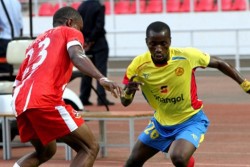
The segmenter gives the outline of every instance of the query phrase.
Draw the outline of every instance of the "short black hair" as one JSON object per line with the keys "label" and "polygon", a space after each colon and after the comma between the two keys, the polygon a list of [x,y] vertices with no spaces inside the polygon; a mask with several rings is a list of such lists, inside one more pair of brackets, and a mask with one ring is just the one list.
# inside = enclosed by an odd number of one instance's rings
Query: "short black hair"
{"label": "short black hair", "polygon": [[53,27],[55,27],[57,25],[63,25],[65,21],[65,19],[69,19],[70,18],[74,20],[74,21],[79,20],[81,19],[81,15],[78,12],[78,11],[71,7],[67,6],[65,7],[63,7],[56,11],[56,12],[53,17]]}
{"label": "short black hair", "polygon": [[171,36],[171,31],[169,26],[165,23],[160,21],[155,21],[157,22],[153,22],[147,27],[146,32],[146,37],[149,37],[150,31],[159,32],[163,31],[167,31],[170,38]]}

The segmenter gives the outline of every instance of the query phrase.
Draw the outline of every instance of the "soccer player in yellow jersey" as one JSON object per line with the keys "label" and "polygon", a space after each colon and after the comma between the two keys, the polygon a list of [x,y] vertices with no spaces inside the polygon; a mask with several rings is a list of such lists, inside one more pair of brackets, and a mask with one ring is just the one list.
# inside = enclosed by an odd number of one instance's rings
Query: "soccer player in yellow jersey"
{"label": "soccer player in yellow jersey", "polygon": [[149,51],[135,57],[127,69],[123,82],[125,84],[124,93],[121,97],[121,101],[124,106],[128,106],[133,100],[136,91],[141,87],[144,96],[149,104],[155,110],[154,115],[144,131],[140,134],[132,152],[125,165],[127,167],[141,167],[150,158],[160,151],[168,153],[173,164],[178,167],[194,167],[194,159],[192,156],[202,141],[209,125],[209,121],[202,109],[203,105],[202,101],[198,99],[194,72],[199,67],[204,68],[209,67],[217,69],[230,77],[240,85],[246,93],[250,93],[250,82],[245,79],[236,69],[222,59],[210,55],[195,48],[178,48],[170,47],[171,43],[171,31],[168,25],[162,22],[157,21],[152,23],[147,27],[146,34],[146,43]]}

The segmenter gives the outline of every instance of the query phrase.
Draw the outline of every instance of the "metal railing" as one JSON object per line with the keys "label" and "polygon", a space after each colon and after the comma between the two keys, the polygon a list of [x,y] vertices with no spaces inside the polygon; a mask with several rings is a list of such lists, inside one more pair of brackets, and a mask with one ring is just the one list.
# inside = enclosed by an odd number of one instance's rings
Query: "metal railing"
{"label": "metal railing", "polygon": [[[238,70],[250,70],[250,64],[246,67],[241,67],[241,61],[250,60],[250,29],[245,29],[222,29],[212,30],[208,29],[198,30],[176,30],[172,31],[172,38],[174,42],[172,44],[173,47],[195,47],[201,50],[210,54],[211,55],[218,56],[224,59],[229,59],[234,60],[235,66]],[[147,50],[144,38],[145,38],[145,31],[123,31],[116,30],[112,31],[109,31],[107,35],[109,36],[110,48],[111,52],[110,57],[120,59],[118,58],[125,59],[131,59],[135,56],[144,52]],[[134,40],[130,37],[136,34],[141,34],[141,38],[140,45],[134,46],[129,41]],[[188,37],[186,42],[178,42],[178,40],[181,40],[183,34]],[[122,46],[117,46],[117,43],[121,42],[122,39],[124,41]],[[124,39],[119,38],[122,33],[128,39],[122,38]],[[204,42],[200,42],[205,35],[207,38]],[[120,53],[127,51],[125,56]],[[215,39],[214,36],[219,36]]]}

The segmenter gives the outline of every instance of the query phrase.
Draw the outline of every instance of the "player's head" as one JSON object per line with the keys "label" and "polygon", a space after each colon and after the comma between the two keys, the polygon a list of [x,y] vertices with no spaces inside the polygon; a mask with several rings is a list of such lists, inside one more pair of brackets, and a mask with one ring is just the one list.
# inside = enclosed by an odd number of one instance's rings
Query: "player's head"
{"label": "player's head", "polygon": [[155,64],[160,64],[158,65],[164,64],[168,61],[169,55],[169,48],[171,44],[171,31],[169,26],[165,23],[158,21],[152,23],[147,27],[146,32],[146,43],[151,54],[152,59]]}
{"label": "player's head", "polygon": [[80,14],[74,8],[70,7],[66,6],[68,7],[63,7],[56,11],[56,12],[53,17],[53,27],[65,25],[65,26],[72,27],[76,29],[81,30],[83,27],[83,23],[82,18]]}

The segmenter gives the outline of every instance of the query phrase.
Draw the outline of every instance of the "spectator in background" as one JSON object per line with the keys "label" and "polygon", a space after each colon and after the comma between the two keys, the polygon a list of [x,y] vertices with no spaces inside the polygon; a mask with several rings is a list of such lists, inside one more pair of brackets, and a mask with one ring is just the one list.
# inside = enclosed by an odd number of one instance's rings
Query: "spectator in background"
{"label": "spectator in background", "polygon": [[[107,41],[105,35],[106,35],[105,26],[105,6],[101,4],[99,0],[87,0],[82,2],[78,9],[78,11],[82,17],[84,25],[82,32],[84,36],[85,43],[84,47],[87,55],[89,56],[93,63],[101,73],[105,76],[107,76],[107,68],[109,49]],[[91,93],[92,78],[87,76],[83,76],[81,81],[80,90],[80,99],[84,105],[94,105],[89,100]],[[114,103],[109,101],[106,96],[106,93],[102,86],[97,82],[97,95],[98,93],[97,102],[98,105],[114,105]]]}
{"label": "spectator in background", "polygon": [[18,37],[22,36],[22,31],[23,27],[22,16],[21,3],[17,0],[0,0],[0,73],[12,73],[13,69],[13,67],[7,63],[6,58],[6,53],[8,44],[14,37]]}
{"label": "spectator in background", "polygon": [[[13,71],[13,69],[12,65],[8,64],[6,60],[6,53],[8,44],[14,37],[18,37],[22,36],[22,27],[23,29],[22,14],[21,5],[19,1],[17,0],[0,0],[0,73],[4,80],[7,73],[12,75]],[[17,125],[16,120],[11,120],[10,124],[11,130],[11,140],[13,140],[18,133]],[[0,122],[0,142],[2,142],[2,127]],[[11,25],[13,26],[13,31],[11,26]]]}

